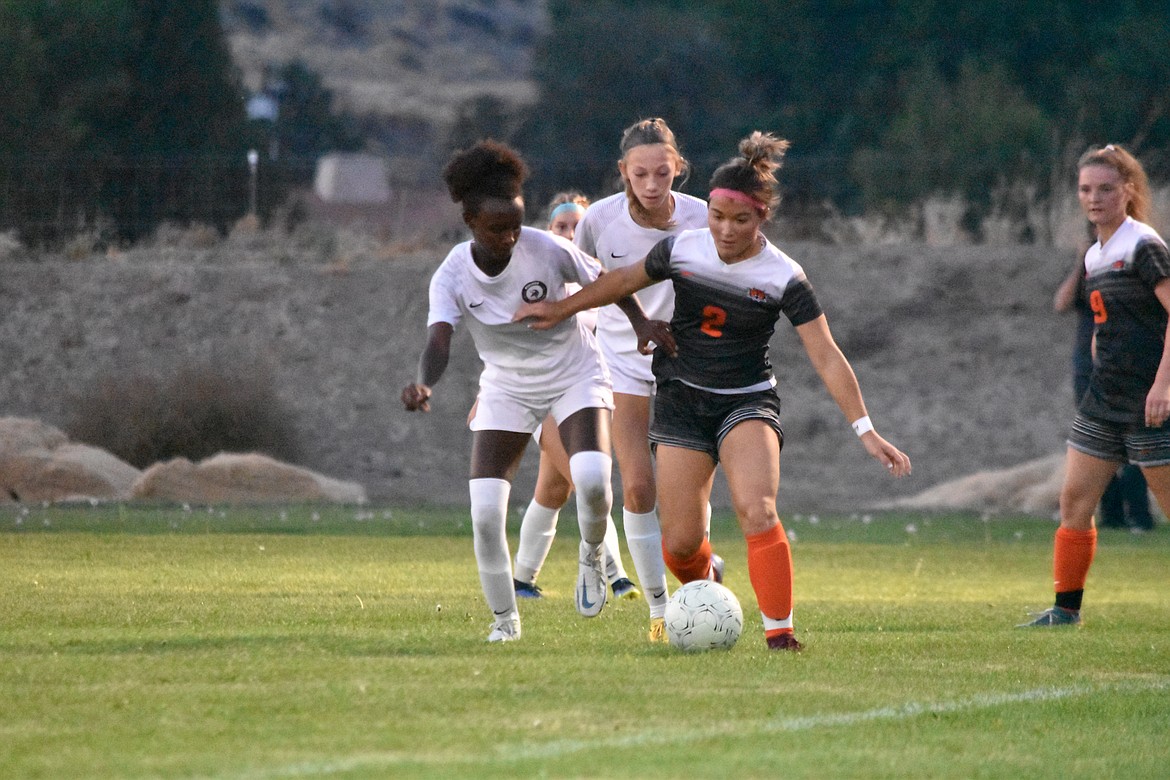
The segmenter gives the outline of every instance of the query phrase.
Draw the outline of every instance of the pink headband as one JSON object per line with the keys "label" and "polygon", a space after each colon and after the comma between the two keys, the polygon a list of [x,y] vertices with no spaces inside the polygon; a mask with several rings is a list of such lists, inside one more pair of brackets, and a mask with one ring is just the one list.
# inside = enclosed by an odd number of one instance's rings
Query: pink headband
{"label": "pink headband", "polygon": [[709,199],[717,196],[721,196],[750,206],[756,209],[762,213],[767,210],[767,204],[747,194],[740,191],[727,188],[714,188],[709,195]]}

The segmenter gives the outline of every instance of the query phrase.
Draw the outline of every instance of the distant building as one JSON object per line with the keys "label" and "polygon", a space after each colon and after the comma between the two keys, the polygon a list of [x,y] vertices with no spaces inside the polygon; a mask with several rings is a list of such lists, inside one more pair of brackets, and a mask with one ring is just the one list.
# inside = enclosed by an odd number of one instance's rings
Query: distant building
{"label": "distant building", "polygon": [[389,173],[386,159],[374,155],[355,153],[333,153],[318,159],[314,180],[314,194],[324,202],[363,205],[386,204],[390,199]]}
{"label": "distant building", "polygon": [[258,120],[273,123],[277,121],[279,113],[279,101],[277,97],[267,92],[259,92],[252,95],[246,103],[246,115],[249,120]]}

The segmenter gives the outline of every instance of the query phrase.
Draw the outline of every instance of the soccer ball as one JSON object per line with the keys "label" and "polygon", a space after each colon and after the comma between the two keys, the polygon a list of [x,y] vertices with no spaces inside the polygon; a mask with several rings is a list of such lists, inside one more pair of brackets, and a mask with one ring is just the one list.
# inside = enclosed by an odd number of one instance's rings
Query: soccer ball
{"label": "soccer ball", "polygon": [[708,580],[697,580],[682,585],[669,599],[664,616],[666,633],[669,643],[678,649],[689,652],[716,649],[729,649],[735,645],[743,629],[743,616],[741,606],[733,592],[721,584]]}

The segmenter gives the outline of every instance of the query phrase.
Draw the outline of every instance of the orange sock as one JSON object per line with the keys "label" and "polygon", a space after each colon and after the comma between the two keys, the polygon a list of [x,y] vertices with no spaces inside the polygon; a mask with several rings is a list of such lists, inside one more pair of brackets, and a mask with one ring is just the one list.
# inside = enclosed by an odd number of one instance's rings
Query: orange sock
{"label": "orange sock", "polygon": [[680,559],[670,555],[663,543],[663,556],[665,564],[681,583],[685,583],[697,580],[707,579],[711,568],[712,549],[708,539],[704,538],[698,550],[690,558]]}
{"label": "orange sock", "polygon": [[[793,574],[790,546],[782,525],[778,524],[763,533],[746,536],[748,572],[761,611],[772,627],[765,626],[767,636],[792,631],[791,620],[793,605]],[[778,627],[775,623],[788,623]]]}
{"label": "orange sock", "polygon": [[1058,593],[1083,590],[1089,569],[1095,554],[1097,532],[1095,528],[1083,531],[1060,527],[1055,534],[1053,567],[1055,590]]}

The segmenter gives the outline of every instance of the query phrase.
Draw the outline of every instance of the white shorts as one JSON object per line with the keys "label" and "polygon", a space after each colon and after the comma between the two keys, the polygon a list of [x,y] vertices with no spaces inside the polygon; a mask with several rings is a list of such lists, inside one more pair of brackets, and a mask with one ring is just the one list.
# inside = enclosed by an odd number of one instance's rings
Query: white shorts
{"label": "white shorts", "polygon": [[651,356],[638,353],[614,352],[604,340],[599,339],[599,347],[610,373],[614,392],[637,396],[650,397],[654,395],[655,382],[651,367]]}
{"label": "white shorts", "polygon": [[609,382],[602,377],[593,377],[573,385],[560,396],[538,404],[526,399],[522,399],[497,389],[481,388],[475,417],[469,424],[471,431],[488,430],[498,430],[528,433],[535,433],[550,413],[558,425],[574,413],[584,408],[596,408],[613,409],[613,391]]}

